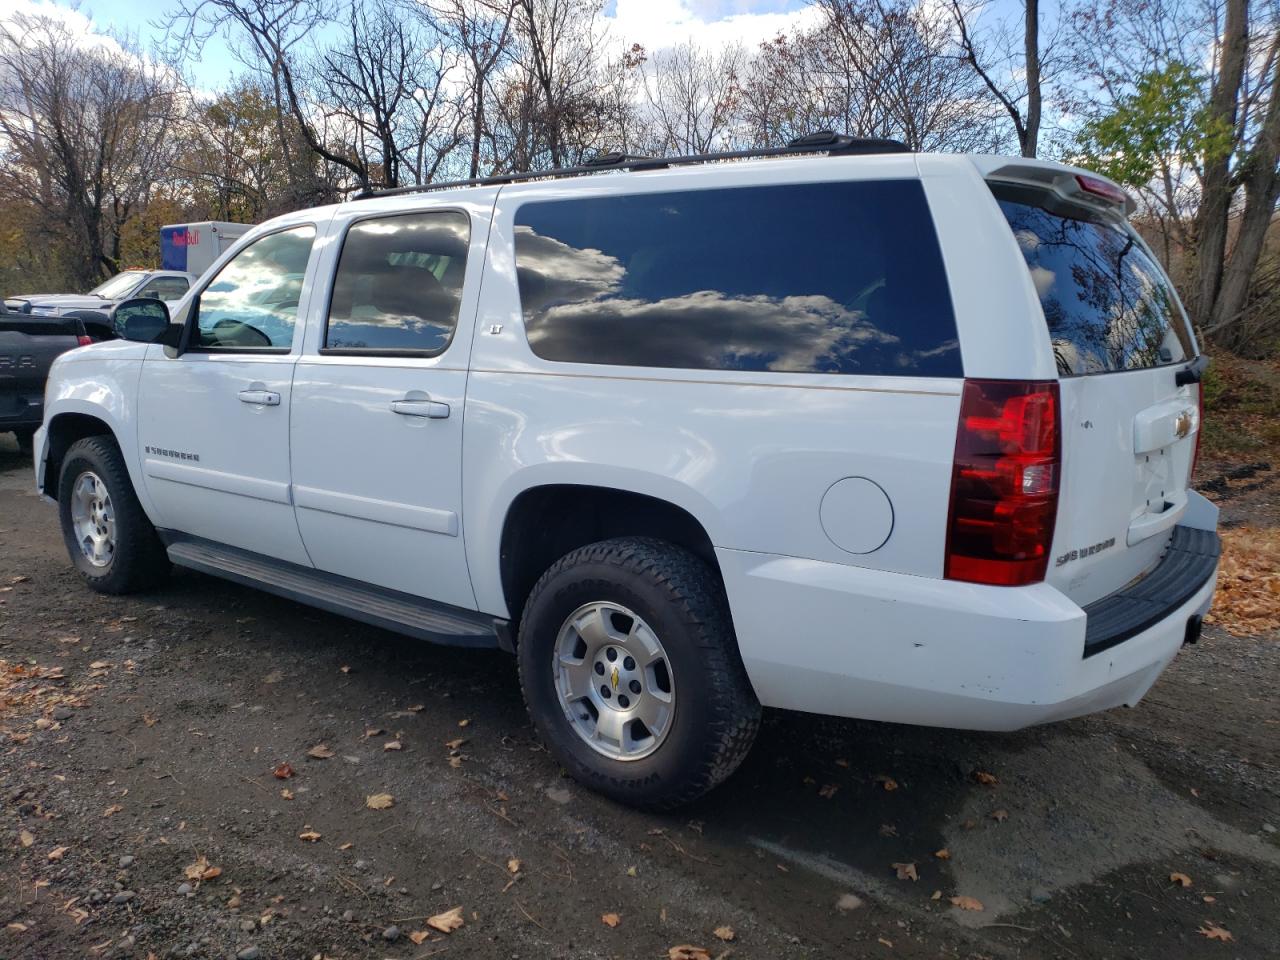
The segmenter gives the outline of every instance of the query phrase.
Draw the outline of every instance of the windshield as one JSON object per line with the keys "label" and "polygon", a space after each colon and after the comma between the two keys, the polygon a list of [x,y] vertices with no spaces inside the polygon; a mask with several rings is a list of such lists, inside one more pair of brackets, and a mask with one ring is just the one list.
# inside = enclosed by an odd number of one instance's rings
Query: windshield
{"label": "windshield", "polygon": [[95,295],[107,300],[119,299],[130,291],[147,275],[142,271],[129,271],[117,275],[90,291],[90,295]]}
{"label": "windshield", "polygon": [[993,190],[1026,262],[1043,309],[1060,375],[1069,376],[1150,368],[1186,361],[1195,350],[1175,292],[1129,226],[1095,216],[1045,191],[1009,185],[993,185]]}

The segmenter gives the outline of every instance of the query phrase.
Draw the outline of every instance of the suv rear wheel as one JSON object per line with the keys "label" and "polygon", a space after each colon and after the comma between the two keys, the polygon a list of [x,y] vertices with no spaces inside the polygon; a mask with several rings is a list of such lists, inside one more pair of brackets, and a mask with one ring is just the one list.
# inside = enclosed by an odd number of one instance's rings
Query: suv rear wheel
{"label": "suv rear wheel", "polygon": [[618,538],[581,547],[562,558],[539,579],[528,600],[519,633],[520,674],[526,702],[537,729],[554,756],[582,783],[619,801],[648,808],[668,809],[691,801],[730,776],[747,753],[759,725],[760,707],[741,663],[722,586],[712,570],[692,553],[663,541],[644,538]]}
{"label": "suv rear wheel", "polygon": [[90,587],[102,593],[123,594],[145,589],[161,582],[171,569],[164,547],[138,501],[119,448],[111,437],[95,436],[75,441],[64,456],[59,475],[58,498],[60,520],[64,540],[73,564]]}

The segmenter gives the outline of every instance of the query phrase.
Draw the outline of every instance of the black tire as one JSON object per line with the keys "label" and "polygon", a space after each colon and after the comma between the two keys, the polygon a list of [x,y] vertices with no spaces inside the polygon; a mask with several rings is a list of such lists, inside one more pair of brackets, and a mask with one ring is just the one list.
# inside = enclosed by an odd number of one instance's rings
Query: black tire
{"label": "black tire", "polygon": [[[722,584],[708,565],[687,550],[661,540],[627,537],[590,544],[565,555],[541,576],[527,601],[519,630],[518,651],[521,683],[529,713],[544,743],[556,758],[579,782],[619,802],[647,809],[671,809],[690,802],[718,785],[738,767],[750,748],[759,726],[761,710],[741,661]],[[616,602],[635,612],[659,636],[675,677],[671,728],[652,754],[636,759],[615,759],[599,753],[580,736],[566,716],[557,691],[553,665],[558,635],[569,616],[587,603]]]}
{"label": "black tire", "polygon": [[[87,584],[96,591],[109,594],[126,594],[154,587],[165,580],[171,568],[165,549],[137,498],[122,455],[115,441],[109,436],[94,436],[74,442],[62,460],[58,486],[59,513],[64,541],[73,564]],[[73,488],[78,478],[87,471],[96,474],[107,488],[114,516],[115,547],[104,566],[92,564],[77,542],[72,515]]]}

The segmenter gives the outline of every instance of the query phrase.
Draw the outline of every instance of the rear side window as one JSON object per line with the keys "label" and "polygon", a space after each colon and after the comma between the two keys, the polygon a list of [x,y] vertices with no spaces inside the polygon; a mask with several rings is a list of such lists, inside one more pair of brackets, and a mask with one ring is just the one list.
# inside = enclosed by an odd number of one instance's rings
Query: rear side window
{"label": "rear side window", "polygon": [[464,213],[456,211],[434,211],[358,221],[348,229],[335,277],[324,347],[327,352],[385,351],[429,355],[440,353],[450,342],[459,314],[469,234],[469,220]]}
{"label": "rear side window", "polygon": [[1025,259],[1044,312],[1059,373],[1068,376],[1142,369],[1185,361],[1193,352],[1193,345],[1175,293],[1128,226],[1106,221],[1045,191],[998,184],[992,188]]}
{"label": "rear side window", "polygon": [[941,255],[921,184],[906,180],[789,185],[599,197],[526,203],[515,214],[515,247],[520,296],[530,347],[546,360],[668,368],[957,377],[962,375],[956,328]]}

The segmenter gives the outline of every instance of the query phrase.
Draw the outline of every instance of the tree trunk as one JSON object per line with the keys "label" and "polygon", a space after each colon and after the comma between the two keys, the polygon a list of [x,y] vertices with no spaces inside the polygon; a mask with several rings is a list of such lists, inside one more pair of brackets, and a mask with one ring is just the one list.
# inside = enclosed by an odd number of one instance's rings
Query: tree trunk
{"label": "tree trunk", "polygon": [[1025,69],[1028,100],[1021,146],[1023,157],[1033,158],[1037,156],[1039,131],[1041,120],[1041,75],[1038,36],[1038,0],[1026,0],[1025,31]]}
{"label": "tree trunk", "polygon": [[[1210,318],[1209,329],[1228,332],[1228,341],[1237,349],[1246,345],[1230,338],[1230,328],[1240,322],[1247,305],[1250,283],[1257,266],[1280,194],[1280,67],[1273,66],[1269,101],[1262,128],[1253,148],[1242,162],[1241,178],[1245,192],[1245,203],[1235,243],[1221,276],[1221,280]],[[1280,51],[1280,39],[1276,39],[1271,52],[1272,62]]]}
{"label": "tree trunk", "polygon": [[[1198,215],[1197,260],[1197,299],[1193,307],[1194,318],[1207,329],[1213,326],[1215,307],[1223,277],[1230,204],[1234,191],[1230,166],[1232,150],[1226,149],[1205,157],[1201,201]],[[1210,94],[1209,121],[1234,134],[1236,130],[1239,97],[1248,53],[1248,0],[1227,0],[1220,69]]]}

